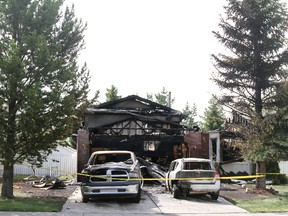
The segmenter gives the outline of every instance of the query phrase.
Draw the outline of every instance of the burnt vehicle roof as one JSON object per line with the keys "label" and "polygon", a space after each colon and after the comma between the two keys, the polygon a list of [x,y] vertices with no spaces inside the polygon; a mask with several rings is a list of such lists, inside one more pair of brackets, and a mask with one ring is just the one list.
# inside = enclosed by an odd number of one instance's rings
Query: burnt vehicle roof
{"label": "burnt vehicle roof", "polygon": [[112,153],[117,154],[122,154],[120,153],[126,154],[130,154],[132,153],[133,155],[133,152],[125,150],[109,150],[105,151],[96,151],[91,154],[91,156],[97,154],[114,154]]}
{"label": "burnt vehicle roof", "polygon": [[213,162],[209,159],[201,158],[182,158],[174,160],[175,161],[191,162]]}

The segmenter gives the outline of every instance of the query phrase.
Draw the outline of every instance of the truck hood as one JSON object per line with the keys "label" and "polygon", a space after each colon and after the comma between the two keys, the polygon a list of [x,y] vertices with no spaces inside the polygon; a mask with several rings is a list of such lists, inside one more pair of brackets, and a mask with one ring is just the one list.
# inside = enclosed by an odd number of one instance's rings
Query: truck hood
{"label": "truck hood", "polygon": [[87,170],[92,171],[94,171],[100,169],[113,169],[122,170],[133,171],[135,167],[135,165],[133,164],[126,164],[123,162],[110,162],[106,163],[97,165],[90,165],[84,170],[89,171]]}

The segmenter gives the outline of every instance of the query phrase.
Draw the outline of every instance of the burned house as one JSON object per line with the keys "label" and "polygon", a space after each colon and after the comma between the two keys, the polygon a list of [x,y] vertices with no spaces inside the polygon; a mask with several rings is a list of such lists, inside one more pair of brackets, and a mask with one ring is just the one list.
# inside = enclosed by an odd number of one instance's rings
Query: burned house
{"label": "burned house", "polygon": [[81,170],[92,152],[99,150],[128,150],[132,151],[138,156],[166,166],[172,160],[183,156],[184,128],[180,123],[184,117],[181,112],[140,97],[135,95],[132,95],[127,97],[100,104],[95,108],[89,108],[85,113],[84,128],[78,131],[77,145],[78,151],[78,171]]}
{"label": "burned house", "polygon": [[[224,127],[223,129],[219,130],[210,131],[206,133],[201,133],[201,135],[193,134],[189,136],[194,138],[189,140],[193,140],[187,143],[189,147],[193,146],[192,150],[197,149],[193,153],[197,155],[201,154],[205,157],[210,159],[216,162],[221,165],[222,171],[237,173],[239,172],[253,174],[255,173],[255,165],[250,161],[245,161],[242,154],[240,150],[237,146],[241,143],[243,139],[242,128],[247,126],[249,120],[247,116],[240,112],[232,110],[230,118],[227,118],[223,125]],[[198,137],[202,141],[195,142],[198,140],[194,137]],[[184,140],[187,140],[186,135]]]}

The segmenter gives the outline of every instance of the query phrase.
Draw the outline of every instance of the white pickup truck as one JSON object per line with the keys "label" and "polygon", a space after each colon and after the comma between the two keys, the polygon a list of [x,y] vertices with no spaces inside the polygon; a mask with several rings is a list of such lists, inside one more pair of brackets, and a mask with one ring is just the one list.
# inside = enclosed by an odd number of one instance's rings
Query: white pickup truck
{"label": "white pickup truck", "polygon": [[179,199],[182,195],[197,194],[209,194],[212,200],[217,200],[219,196],[221,186],[219,173],[215,169],[211,160],[207,159],[199,158],[182,158],[180,159],[173,160],[170,164],[168,171],[165,176],[166,188],[172,193],[174,198]]}
{"label": "white pickup truck", "polygon": [[91,154],[85,169],[82,171],[81,190],[83,203],[88,202],[90,198],[121,198],[130,199],[134,202],[139,203],[141,197],[141,193],[143,185],[143,179],[139,163],[134,153],[130,151],[122,151],[117,150],[113,151],[97,151]]}

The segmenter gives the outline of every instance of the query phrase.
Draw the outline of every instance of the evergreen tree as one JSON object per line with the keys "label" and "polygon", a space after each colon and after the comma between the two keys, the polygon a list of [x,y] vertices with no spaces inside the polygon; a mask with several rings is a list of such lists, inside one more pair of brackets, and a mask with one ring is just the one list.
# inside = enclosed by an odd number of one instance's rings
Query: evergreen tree
{"label": "evergreen tree", "polygon": [[151,94],[147,93],[146,96],[147,99],[153,101],[154,99],[153,98],[153,94]]}
{"label": "evergreen tree", "polygon": [[208,108],[205,108],[204,115],[204,117],[203,130],[207,131],[218,130],[216,129],[221,129],[224,127],[222,126],[225,120],[225,116],[224,111],[222,106],[218,104],[216,96],[211,96],[213,97],[209,100],[209,104]]}
{"label": "evergreen tree", "polygon": [[106,92],[105,94],[106,98],[106,102],[111,101],[118,99],[119,99],[122,97],[118,95],[118,91],[117,87],[116,87],[113,85],[112,84],[110,89],[108,88],[106,88]]}
{"label": "evergreen tree", "polygon": [[185,105],[185,107],[182,111],[182,112],[186,117],[186,119],[184,120],[182,120],[181,124],[191,129],[195,126],[199,125],[198,124],[198,123],[195,119],[195,118],[197,115],[197,107],[195,103],[194,103],[192,107],[190,107],[189,103],[188,105],[188,101]]}
{"label": "evergreen tree", "polygon": [[[165,87],[163,87],[160,93],[155,93],[153,98],[153,94],[147,94],[147,99],[148,99],[157,103],[162,104],[160,105],[171,107],[175,100],[174,97],[172,100],[171,96],[171,92],[165,90]],[[155,100],[154,98],[155,96]]]}
{"label": "evergreen tree", "polygon": [[89,101],[89,106],[91,107],[95,107],[100,104],[99,100],[100,96],[100,90],[96,90],[94,97]]}
{"label": "evergreen tree", "polygon": [[[264,159],[267,152],[262,139],[255,133],[264,123],[264,116],[271,111],[271,105],[275,99],[275,92],[283,80],[286,80],[288,74],[285,68],[288,62],[287,41],[285,37],[288,26],[288,17],[286,5],[278,0],[228,0],[228,6],[225,7],[225,17],[221,17],[219,25],[221,32],[213,32],[216,38],[230,51],[229,55],[220,54],[216,55],[212,55],[216,69],[213,80],[218,84],[220,88],[226,90],[222,102],[227,103],[250,116],[251,121],[250,124],[254,124],[255,129],[249,128],[249,132],[244,130],[248,128],[242,128],[250,139],[246,139],[246,145],[249,145],[250,153],[254,151],[253,157],[245,157],[257,161],[258,172],[265,173]],[[257,187],[266,188],[265,178],[257,179]],[[257,148],[253,149],[252,140],[255,144],[257,136]]]}
{"label": "evergreen tree", "polygon": [[78,120],[78,111],[87,103],[88,84],[90,77],[85,65],[80,70],[77,64],[77,57],[84,44],[84,32],[87,26],[75,17],[73,7],[62,12],[61,9],[63,4],[63,0],[7,0],[0,2],[0,31],[0,107],[0,161],[4,166],[1,196],[7,198],[13,198],[13,168],[14,164],[23,162],[24,160],[42,162],[51,151],[57,147],[57,140],[63,140],[70,135],[75,124]]}

